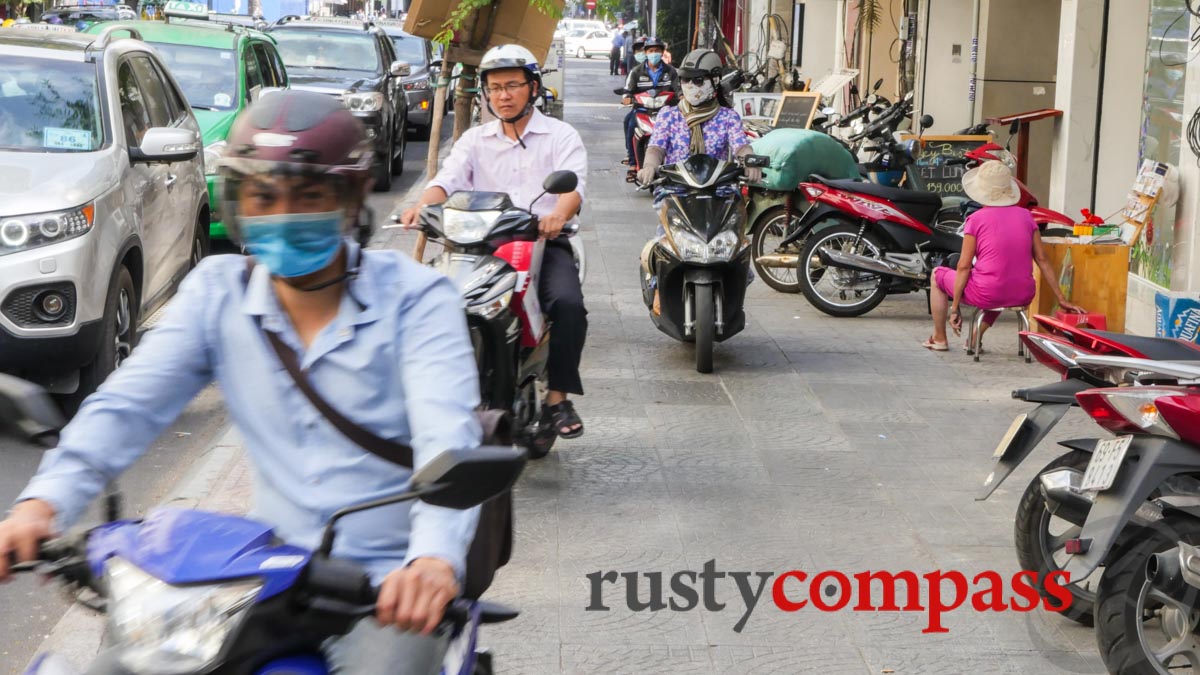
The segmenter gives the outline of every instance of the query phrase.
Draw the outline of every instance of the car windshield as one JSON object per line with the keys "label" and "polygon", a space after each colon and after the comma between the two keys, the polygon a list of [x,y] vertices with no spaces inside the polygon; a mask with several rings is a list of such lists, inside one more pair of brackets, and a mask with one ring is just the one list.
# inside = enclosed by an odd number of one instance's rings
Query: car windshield
{"label": "car windshield", "polygon": [[294,68],[305,69],[361,71],[377,74],[382,72],[373,37],[369,33],[329,32],[309,29],[276,30],[271,34],[276,38],[278,51],[289,72]]}
{"label": "car windshield", "polygon": [[154,42],[154,46],[172,74],[179,83],[188,102],[194,109],[230,111],[238,106],[237,66],[234,52],[229,49],[210,48]]}
{"label": "car windshield", "polygon": [[406,36],[392,35],[391,39],[394,45],[398,60],[407,62],[415,71],[425,66],[425,47],[423,39],[410,36]]}
{"label": "car windshield", "polygon": [[41,18],[42,23],[60,24],[68,26],[73,26],[79,31],[83,31],[97,23],[118,20],[120,17],[115,9],[93,8],[84,9],[64,9],[50,10],[44,13]]}
{"label": "car windshield", "polygon": [[48,59],[0,55],[0,150],[34,152],[90,152],[100,148],[104,141],[102,116],[98,93],[96,69],[95,64],[67,62]]}

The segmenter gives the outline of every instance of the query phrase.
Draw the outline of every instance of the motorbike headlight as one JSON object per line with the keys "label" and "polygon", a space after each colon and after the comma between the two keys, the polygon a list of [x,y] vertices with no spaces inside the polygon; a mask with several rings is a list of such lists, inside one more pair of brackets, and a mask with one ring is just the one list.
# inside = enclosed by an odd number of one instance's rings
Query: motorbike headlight
{"label": "motorbike headlight", "polygon": [[453,209],[444,209],[442,217],[443,232],[450,241],[457,244],[472,244],[482,241],[501,212],[497,210],[485,211],[464,211]]}
{"label": "motorbike headlight", "polygon": [[732,258],[738,249],[739,237],[736,231],[729,231],[727,230],[720,233],[708,243],[708,252],[709,260],[714,261],[726,261]]}
{"label": "motorbike headlight", "polygon": [[689,262],[721,262],[728,261],[736,253],[739,240],[737,233],[730,231],[721,232],[709,242],[705,242],[697,236],[688,231],[680,229],[672,232],[682,260]]}
{"label": "motorbike headlight", "polygon": [[0,256],[64,241],[84,234],[90,230],[93,224],[96,204],[90,203],[79,208],[66,211],[0,218]]}
{"label": "motorbike headlight", "polygon": [[106,579],[109,600],[108,614],[121,665],[135,674],[178,675],[206,671],[220,655],[221,649],[248,613],[265,582],[259,579],[244,580],[227,583],[186,587],[167,584],[118,556],[106,561]]}
{"label": "motorbike headlight", "polygon": [[497,296],[482,299],[469,302],[466,309],[469,314],[476,315],[486,319],[490,319],[496,316],[510,305],[512,298],[514,294],[512,289],[508,289]]}
{"label": "motorbike headlight", "polygon": [[226,141],[221,140],[205,146],[203,157],[203,163],[206,175],[216,175],[218,172],[218,163],[223,155],[226,148]]}
{"label": "motorbike headlight", "polygon": [[361,93],[345,94],[344,101],[346,107],[355,112],[374,112],[383,109],[384,97],[382,93],[374,92]]}

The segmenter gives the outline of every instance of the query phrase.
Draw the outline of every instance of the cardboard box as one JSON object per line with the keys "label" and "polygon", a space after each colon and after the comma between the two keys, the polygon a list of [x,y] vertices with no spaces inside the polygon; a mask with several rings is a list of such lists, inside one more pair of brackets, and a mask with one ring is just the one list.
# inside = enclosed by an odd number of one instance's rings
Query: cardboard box
{"label": "cardboard box", "polygon": [[[547,15],[530,5],[529,0],[498,0],[494,4],[480,9],[476,30],[482,31],[489,23],[491,14],[495,13],[491,36],[482,47],[483,51],[495,45],[516,44],[526,47],[535,55],[542,55],[548,52],[558,20],[555,16]],[[457,0],[412,0],[405,24],[405,31],[417,36],[433,39],[442,29],[446,18],[457,4]],[[460,29],[451,43],[466,47],[470,44],[472,37]],[[566,0],[552,0],[560,14]]]}

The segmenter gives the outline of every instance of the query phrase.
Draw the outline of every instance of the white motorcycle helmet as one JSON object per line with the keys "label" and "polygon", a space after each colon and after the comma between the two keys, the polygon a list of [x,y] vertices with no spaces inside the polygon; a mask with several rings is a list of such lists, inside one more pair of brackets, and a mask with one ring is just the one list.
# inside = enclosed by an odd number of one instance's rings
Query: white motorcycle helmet
{"label": "white motorcycle helmet", "polygon": [[[532,53],[527,49],[517,44],[507,44],[494,47],[486,52],[482,59],[478,70],[480,79],[481,89],[486,87],[489,73],[496,70],[520,68],[526,71],[527,81],[536,83],[539,91],[542,86],[542,78],[540,66]],[[512,124],[530,113],[534,105],[535,96],[531,95],[529,101],[521,113],[510,119],[499,118],[504,122]],[[499,117],[492,108],[490,101],[484,96],[489,112],[494,116]]]}

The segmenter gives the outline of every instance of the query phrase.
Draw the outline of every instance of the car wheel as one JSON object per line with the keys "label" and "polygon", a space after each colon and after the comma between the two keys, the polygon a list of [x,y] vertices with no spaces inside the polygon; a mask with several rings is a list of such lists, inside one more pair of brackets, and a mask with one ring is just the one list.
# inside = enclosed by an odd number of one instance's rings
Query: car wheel
{"label": "car wheel", "polygon": [[81,370],[78,389],[74,393],[64,396],[62,403],[66,413],[71,416],[89,395],[94,392],[115,369],[129,356],[137,341],[139,304],[131,273],[122,265],[106,297],[99,347],[93,361]]}
{"label": "car wheel", "polygon": [[577,50],[576,55],[576,57],[582,59],[586,57],[586,53],[584,49],[581,47]]}
{"label": "car wheel", "polygon": [[373,188],[375,192],[387,192],[391,190],[392,174],[391,157],[394,153],[394,138],[388,141],[386,155],[375,159],[375,180]]}
{"label": "car wheel", "polygon": [[408,123],[406,118],[403,125],[399,131],[398,136],[400,140],[399,152],[391,158],[391,170],[393,175],[398,176],[403,174],[404,170],[404,157],[406,152],[407,144]]}
{"label": "car wheel", "polygon": [[193,238],[188,270],[194,269],[199,263],[208,253],[210,249],[209,234],[209,224],[205,222],[202,217],[198,217]]}

